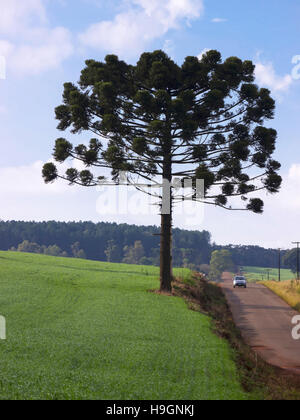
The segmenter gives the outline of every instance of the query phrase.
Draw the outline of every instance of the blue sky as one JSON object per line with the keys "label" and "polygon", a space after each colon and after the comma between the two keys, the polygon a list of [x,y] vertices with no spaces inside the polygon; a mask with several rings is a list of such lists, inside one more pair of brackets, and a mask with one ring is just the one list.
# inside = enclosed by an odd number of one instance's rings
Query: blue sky
{"label": "blue sky", "polygon": [[[107,53],[116,53],[123,59],[135,64],[141,52],[163,48],[180,64],[186,55],[198,56],[206,49],[218,49],[224,57],[235,55],[245,59],[252,59],[257,65],[257,83],[270,88],[277,101],[276,119],[267,124],[276,128],[279,133],[276,157],[282,164],[283,188],[279,195],[265,197],[265,214],[261,216],[245,213],[231,213],[211,207],[199,212],[199,225],[189,226],[178,214],[175,218],[175,225],[184,228],[206,229],[212,232],[213,240],[219,243],[253,243],[273,247],[289,247],[292,240],[299,240],[300,234],[298,227],[300,208],[300,158],[299,154],[300,72],[295,68],[300,51],[299,40],[300,4],[298,0],[283,2],[278,0],[252,1],[229,0],[225,2],[215,0],[105,0],[0,0],[0,56],[5,58],[6,63],[5,70],[0,68],[0,122],[1,126],[0,145],[0,197],[1,205],[0,218],[20,220],[100,220],[145,224],[159,224],[159,218],[153,214],[148,216],[136,214],[110,215],[99,212],[99,191],[88,191],[59,184],[49,186],[43,185],[40,175],[42,164],[50,159],[54,140],[62,134],[55,129],[54,108],[61,103],[62,84],[67,81],[77,81],[86,58],[93,58],[102,60]],[[74,141],[88,140],[88,135],[83,134]]]}

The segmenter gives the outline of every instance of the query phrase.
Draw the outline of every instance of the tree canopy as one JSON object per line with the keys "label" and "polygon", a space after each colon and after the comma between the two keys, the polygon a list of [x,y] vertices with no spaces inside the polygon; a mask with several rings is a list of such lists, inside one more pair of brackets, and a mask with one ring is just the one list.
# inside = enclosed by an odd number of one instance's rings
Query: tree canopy
{"label": "tree canopy", "polygon": [[[21,243],[24,252],[44,252],[44,248],[51,249],[54,243],[62,250],[65,256],[73,256],[72,247],[77,242],[81,243],[79,249],[83,249],[88,259],[121,263],[124,257],[124,249],[126,245],[132,246],[137,240],[142,242],[148,265],[159,265],[159,228],[154,226],[140,226],[112,223],[72,222],[58,222],[52,221],[44,222],[0,221],[0,250],[17,249]],[[226,249],[230,251],[234,264],[238,266],[278,267],[278,249],[266,249],[258,246],[236,245],[223,246],[212,244],[209,232],[191,231],[174,228],[172,244],[173,260],[174,266],[178,267],[194,265],[196,269],[206,273],[209,269],[202,264],[209,264],[212,251]],[[22,244],[26,239],[30,243],[27,248]],[[281,251],[282,258],[286,255],[288,251]],[[282,268],[287,268],[284,257]]]}
{"label": "tree canopy", "polygon": [[283,264],[289,268],[295,273],[297,272],[297,266],[298,252],[297,248],[290,250],[284,255],[283,260]]}
{"label": "tree canopy", "polygon": [[232,259],[231,253],[227,250],[214,250],[211,257],[210,268],[209,276],[211,280],[220,280],[223,272],[226,271],[234,271],[235,268]]}

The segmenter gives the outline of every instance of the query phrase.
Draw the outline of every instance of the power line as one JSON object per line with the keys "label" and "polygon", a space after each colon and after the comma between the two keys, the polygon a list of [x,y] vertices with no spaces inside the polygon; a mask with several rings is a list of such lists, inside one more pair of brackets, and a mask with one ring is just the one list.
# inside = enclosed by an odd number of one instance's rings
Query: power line
{"label": "power line", "polygon": [[266,271],[268,279],[269,282],[270,279],[270,275],[271,269],[267,269],[264,271]]}
{"label": "power line", "polygon": [[281,280],[281,250],[279,247],[278,252],[279,250],[278,267],[278,279],[280,283]]}

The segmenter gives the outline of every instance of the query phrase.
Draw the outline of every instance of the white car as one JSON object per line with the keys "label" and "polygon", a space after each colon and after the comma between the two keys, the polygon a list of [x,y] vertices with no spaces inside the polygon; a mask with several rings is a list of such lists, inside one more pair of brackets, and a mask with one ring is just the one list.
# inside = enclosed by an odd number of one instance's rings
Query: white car
{"label": "white car", "polygon": [[233,286],[234,288],[238,287],[242,287],[247,288],[247,282],[244,276],[235,276],[233,280]]}

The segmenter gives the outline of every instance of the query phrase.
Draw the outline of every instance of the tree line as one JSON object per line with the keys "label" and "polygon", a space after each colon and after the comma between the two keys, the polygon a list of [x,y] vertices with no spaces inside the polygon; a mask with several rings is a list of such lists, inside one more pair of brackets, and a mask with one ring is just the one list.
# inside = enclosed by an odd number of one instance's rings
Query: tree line
{"label": "tree line", "polygon": [[[48,255],[84,258],[94,260],[159,266],[160,254],[159,256],[160,230],[157,226],[141,226],[111,223],[73,222],[58,222],[54,221],[42,222],[0,221],[0,250],[14,250],[41,253]],[[278,263],[278,249],[267,249],[257,246],[230,245],[226,246],[220,246],[212,243],[210,233],[206,231],[190,231],[179,229],[173,229],[173,262],[175,267],[186,267],[208,271],[206,266],[210,263],[212,251],[224,249],[230,251],[234,266],[255,266],[276,268]],[[286,252],[282,252],[283,258]]]}

